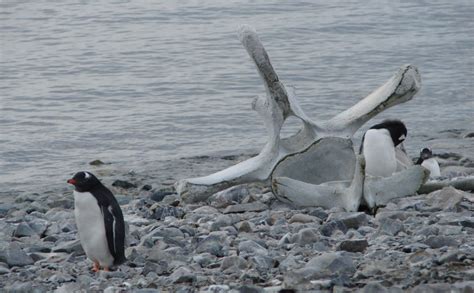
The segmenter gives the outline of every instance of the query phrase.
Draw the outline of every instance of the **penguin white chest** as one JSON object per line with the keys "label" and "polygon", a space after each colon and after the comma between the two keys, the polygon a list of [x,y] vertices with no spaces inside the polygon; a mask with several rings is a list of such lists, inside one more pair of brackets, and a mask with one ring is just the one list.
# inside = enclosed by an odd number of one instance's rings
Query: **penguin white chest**
{"label": "penguin white chest", "polygon": [[109,250],[107,240],[103,215],[96,199],[90,192],[80,192],[74,191],[75,209],[75,215],[76,223],[81,244],[88,258],[94,261],[99,262],[101,266],[110,267],[113,263],[114,259]]}
{"label": "penguin white chest", "polygon": [[397,165],[395,149],[394,145],[389,132],[387,129],[369,129],[365,134],[363,146],[363,152],[366,162],[366,174],[374,176],[387,177],[391,176],[396,171]]}
{"label": "penguin white chest", "polygon": [[431,159],[424,160],[421,165],[430,171],[430,177],[432,178],[441,176],[438,162],[433,158],[429,158]]}

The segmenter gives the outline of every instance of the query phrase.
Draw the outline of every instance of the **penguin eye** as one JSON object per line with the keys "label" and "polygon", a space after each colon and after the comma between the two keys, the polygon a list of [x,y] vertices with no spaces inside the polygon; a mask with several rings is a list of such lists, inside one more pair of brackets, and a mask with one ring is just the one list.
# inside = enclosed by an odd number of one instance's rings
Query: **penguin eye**
{"label": "penguin eye", "polygon": [[404,140],[406,137],[403,133],[398,139],[400,141]]}

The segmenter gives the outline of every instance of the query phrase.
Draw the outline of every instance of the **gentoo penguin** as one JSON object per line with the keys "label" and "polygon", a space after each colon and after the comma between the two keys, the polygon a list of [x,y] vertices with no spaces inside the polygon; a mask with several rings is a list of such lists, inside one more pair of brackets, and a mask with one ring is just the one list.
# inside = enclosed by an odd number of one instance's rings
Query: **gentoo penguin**
{"label": "gentoo penguin", "polygon": [[441,176],[440,172],[440,168],[438,163],[436,159],[433,157],[432,152],[429,148],[423,148],[421,152],[420,151],[420,156],[416,163],[417,165],[421,165],[430,171],[430,177],[432,178]]}
{"label": "gentoo penguin", "polygon": [[[360,149],[360,153],[364,155],[366,163],[366,174],[371,176],[388,177],[397,171],[397,153],[404,152],[401,144],[405,139],[407,135],[407,129],[404,124],[404,123],[399,120],[386,120],[371,127],[363,136]],[[400,147],[397,149],[400,144]]]}
{"label": "gentoo penguin", "polygon": [[90,172],[79,172],[66,182],[75,186],[74,194],[76,223],[81,244],[88,258],[94,262],[93,269],[91,269],[95,272],[99,271],[101,266],[107,272],[112,265],[119,265],[126,261],[124,252],[125,238],[125,227],[123,215],[120,207],[112,192],[108,189]]}

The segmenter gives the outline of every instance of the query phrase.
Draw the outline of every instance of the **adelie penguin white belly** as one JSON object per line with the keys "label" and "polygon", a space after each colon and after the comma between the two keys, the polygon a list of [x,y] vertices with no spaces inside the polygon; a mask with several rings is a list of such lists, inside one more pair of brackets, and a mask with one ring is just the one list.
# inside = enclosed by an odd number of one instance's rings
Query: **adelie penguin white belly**
{"label": "adelie penguin white belly", "polygon": [[365,137],[363,143],[363,152],[366,163],[366,174],[372,176],[389,177],[396,171],[397,165],[395,147],[389,132],[387,129],[382,128],[380,129],[370,129],[365,133]]}
{"label": "adelie penguin white belly", "polygon": [[88,258],[104,267],[110,267],[114,262],[114,258],[109,250],[105,229],[104,218],[95,197],[90,192],[80,192],[74,191],[75,207],[75,211],[74,211],[80,240],[83,248]]}
{"label": "adelie penguin white belly", "polygon": [[435,158],[429,158],[431,159],[424,160],[421,164],[422,166],[430,171],[430,178],[433,178],[441,176],[440,172],[440,168],[438,163]]}

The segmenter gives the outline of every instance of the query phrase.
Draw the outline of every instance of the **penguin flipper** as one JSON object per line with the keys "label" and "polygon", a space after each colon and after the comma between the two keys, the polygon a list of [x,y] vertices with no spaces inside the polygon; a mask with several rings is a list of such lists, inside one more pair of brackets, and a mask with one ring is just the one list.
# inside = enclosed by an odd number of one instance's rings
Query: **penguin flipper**
{"label": "penguin flipper", "polygon": [[104,221],[105,227],[108,246],[110,252],[114,258],[114,265],[119,265],[126,261],[124,252],[125,238],[125,227],[122,213],[119,206],[117,202],[113,202],[106,206],[104,205],[100,207],[104,216]]}

